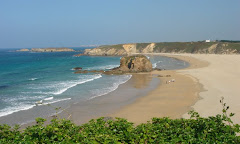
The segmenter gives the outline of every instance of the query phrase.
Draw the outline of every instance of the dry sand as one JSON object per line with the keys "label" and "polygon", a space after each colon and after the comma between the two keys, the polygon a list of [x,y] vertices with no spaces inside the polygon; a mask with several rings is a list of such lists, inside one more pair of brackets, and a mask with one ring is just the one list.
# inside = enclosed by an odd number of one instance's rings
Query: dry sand
{"label": "dry sand", "polygon": [[[189,68],[175,71],[168,71],[154,72],[155,74],[166,75],[170,73],[171,77],[160,77],[162,84],[158,86],[158,88],[148,94],[147,96],[140,98],[132,104],[126,106],[112,115],[118,117],[123,117],[137,124],[151,120],[152,117],[160,117],[167,116],[171,118],[179,118],[181,117],[188,118],[187,112],[192,108],[196,111],[200,113],[200,115],[205,117],[209,116],[213,116],[221,113],[222,108],[219,100],[223,97],[225,98],[225,102],[230,106],[230,111],[236,113],[232,120],[236,123],[240,123],[240,55],[219,55],[197,54],[153,54],[156,55],[162,55],[176,58],[187,61],[192,65]],[[165,80],[175,79],[175,82],[168,84],[164,84]]]}
{"label": "dry sand", "polygon": [[[230,107],[229,111],[237,114],[232,118],[234,123],[240,124],[240,55],[218,55],[196,54],[181,54],[181,56],[187,56],[191,57],[208,62],[210,66],[197,69],[185,70],[178,71],[183,74],[188,74],[198,79],[201,84],[203,84],[205,91],[200,92],[200,96],[202,99],[197,102],[193,107],[201,115],[205,117],[215,115],[221,113],[222,108],[219,101],[220,101],[221,97],[224,97],[225,101]],[[183,117],[187,117],[186,113]]]}
{"label": "dry sand", "polygon": [[[186,112],[190,111],[191,107],[199,99],[198,93],[202,90],[202,86],[199,83],[197,79],[191,76],[186,74],[182,74],[177,71],[173,70],[166,70],[164,71],[153,71],[152,74],[159,75],[161,83],[156,89],[151,92],[146,96],[140,98],[132,104],[128,105],[111,115],[111,116],[116,117],[120,117],[127,118],[128,120],[137,124],[143,123],[149,121],[154,117],[160,117],[181,118]],[[175,57],[187,61],[191,63],[190,67],[186,69],[195,69],[193,68],[203,67],[208,65],[208,63],[200,61],[194,58],[188,57]],[[167,81],[171,81],[173,79],[176,81],[168,83]],[[168,74],[172,77],[167,77]]]}

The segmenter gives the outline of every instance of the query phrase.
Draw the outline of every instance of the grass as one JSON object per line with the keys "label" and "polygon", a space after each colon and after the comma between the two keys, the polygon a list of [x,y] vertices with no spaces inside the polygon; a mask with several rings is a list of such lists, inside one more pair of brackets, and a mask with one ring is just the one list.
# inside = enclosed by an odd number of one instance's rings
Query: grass
{"label": "grass", "polygon": [[[161,43],[156,43],[156,45],[154,49],[154,52],[174,52],[179,53],[177,52],[186,53],[209,53],[208,48],[215,44],[217,44],[217,47],[214,52],[219,54],[224,53],[227,51],[225,50],[230,50],[231,51],[236,49],[236,53],[240,53],[240,43],[234,42],[236,43],[230,42],[207,42],[209,43],[203,42],[159,42]],[[108,50],[112,48],[119,49],[117,50],[123,49],[123,44],[120,44],[116,45],[111,45],[98,47],[105,50]],[[140,52],[150,44],[152,43],[136,43],[136,50]]]}

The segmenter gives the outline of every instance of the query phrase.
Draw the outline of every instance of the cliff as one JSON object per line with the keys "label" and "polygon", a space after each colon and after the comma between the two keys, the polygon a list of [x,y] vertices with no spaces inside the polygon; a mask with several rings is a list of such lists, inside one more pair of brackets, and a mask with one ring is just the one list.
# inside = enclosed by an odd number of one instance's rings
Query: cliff
{"label": "cliff", "polygon": [[240,52],[240,43],[222,42],[163,42],[159,43],[143,43],[125,44],[111,45],[105,46],[101,46],[97,48],[91,49],[86,49],[84,52],[85,55],[89,55],[108,56],[119,56],[132,54],[137,53],[185,53],[212,54],[239,54]]}
{"label": "cliff", "polygon": [[111,73],[109,74],[129,73],[146,72],[148,72],[152,71],[152,64],[151,62],[146,56],[142,55],[136,55],[132,56],[126,56],[121,58],[120,62],[120,66],[111,70],[112,71],[105,72],[105,74]]}
{"label": "cliff", "polygon": [[20,52],[28,52],[30,50],[28,49],[21,49],[16,51]]}
{"label": "cliff", "polygon": [[19,52],[28,52],[26,51],[35,52],[71,52],[75,51],[75,50],[68,48],[33,48],[31,49],[21,49],[16,51]]}

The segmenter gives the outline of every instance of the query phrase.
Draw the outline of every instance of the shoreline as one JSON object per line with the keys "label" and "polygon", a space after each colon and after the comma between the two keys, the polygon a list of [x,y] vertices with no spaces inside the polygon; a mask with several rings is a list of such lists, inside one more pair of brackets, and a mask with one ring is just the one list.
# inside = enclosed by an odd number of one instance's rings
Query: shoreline
{"label": "shoreline", "polygon": [[[189,97],[181,97],[181,94],[186,92],[179,93],[179,99],[189,102],[180,103],[177,101],[172,101],[176,98],[172,97],[177,93],[174,91],[181,89],[185,87],[191,87],[191,90],[188,91],[188,93],[194,94],[199,91],[200,91],[201,87],[193,78],[189,76],[185,76],[177,73],[178,70],[166,70],[162,71],[154,71],[150,73],[143,73],[133,74],[132,78],[127,82],[121,85],[114,91],[106,95],[92,99],[89,101],[80,102],[72,105],[58,115],[61,118],[66,118],[70,117],[70,120],[77,124],[82,124],[87,122],[92,119],[100,117],[119,117],[126,118],[130,121],[136,124],[140,124],[142,122],[146,122],[154,117],[163,117],[168,116],[172,118],[179,118],[185,113],[190,110],[192,105],[198,100],[198,96],[195,95],[189,99]],[[146,100],[149,100],[149,95],[156,95],[155,92],[166,93],[170,93],[167,91],[170,91],[172,86],[177,87],[170,96],[172,96],[167,102],[170,107],[166,108],[169,110],[171,109],[171,111],[163,111],[164,113],[159,115],[157,108],[153,107],[153,109],[147,111],[148,115],[143,118],[141,113],[137,117],[135,112],[129,110],[130,105],[131,107],[140,108],[135,104],[144,98],[144,104],[147,105]],[[130,115],[137,119],[145,120],[140,122],[133,119],[132,118],[120,113],[124,110]],[[167,106],[161,103],[161,98],[153,105],[156,106],[161,104],[160,110]],[[171,83],[167,85],[164,82],[171,79],[176,79],[176,81]],[[157,77],[160,75],[171,75],[171,77]],[[47,117],[47,123],[50,123],[51,117]],[[32,123],[23,125],[23,128],[27,126],[34,124]],[[178,105],[174,110],[171,105]],[[187,83],[182,88],[181,83]],[[192,64],[190,66],[184,69],[192,68]],[[183,60],[183,59],[172,57],[178,59]],[[188,61],[184,59],[184,61],[190,62]],[[170,90],[167,86],[170,86]],[[140,110],[142,113],[144,110]],[[160,56],[165,56],[164,54]],[[149,81],[154,81],[156,82],[151,82]],[[156,81],[161,81],[157,83]],[[146,110],[148,109],[144,108],[146,112]],[[166,94],[165,97],[166,100]]]}
{"label": "shoreline", "polygon": [[[78,103],[70,106],[71,107],[59,114],[59,118],[68,118],[70,113],[71,117],[70,120],[79,125],[87,122],[91,119],[101,117],[117,117],[126,118],[128,121],[133,122],[137,125],[149,121],[154,117],[186,118],[189,118],[188,111],[193,109],[203,117],[214,116],[221,113],[222,108],[219,102],[221,95],[225,97],[226,102],[230,107],[230,112],[236,113],[235,117],[233,117],[233,123],[240,123],[239,120],[240,106],[237,102],[240,100],[237,96],[240,92],[238,86],[240,79],[238,76],[240,73],[240,69],[237,65],[240,61],[240,56],[236,55],[220,55],[198,54],[176,54],[158,53],[156,54],[147,54],[150,55],[156,55],[174,58],[188,62],[190,65],[186,68],[175,70],[154,71],[148,74],[144,73],[133,74],[134,76],[138,76],[138,78],[132,78],[125,83],[120,85],[116,90],[106,95],[92,99],[91,101]],[[166,85],[166,81],[172,80],[174,78],[174,81]],[[48,116],[47,120],[48,122],[53,118]],[[22,128],[34,124],[25,124]],[[227,75],[227,80],[222,77]],[[229,82],[235,79],[235,82]],[[228,96],[229,94],[233,94],[233,96]],[[171,77],[166,76],[171,74]]]}
{"label": "shoreline", "polygon": [[60,118],[65,118],[71,115],[70,121],[71,120],[76,124],[83,124],[89,121],[89,120],[101,117],[108,117],[113,113],[118,110],[134,102],[135,100],[144,96],[149,92],[155,89],[158,84],[159,84],[159,80],[154,77],[150,74],[132,74],[132,76],[126,83],[119,85],[119,87],[114,91],[102,96],[94,98],[90,100],[82,102],[79,102],[70,106],[67,110],[67,112],[63,112],[59,114]]}
{"label": "shoreline", "polygon": [[[94,119],[101,117],[107,117],[119,109],[134,102],[137,99],[144,96],[149,92],[155,89],[158,84],[159,84],[159,80],[155,77],[154,77],[150,74],[132,74],[132,76],[127,82],[122,84],[115,90],[105,95],[93,98],[93,99],[88,100],[79,102],[71,105],[67,108],[60,112],[58,115],[59,118],[63,118],[68,119],[74,122],[75,124],[80,125],[88,122],[89,120]],[[36,123],[34,122],[30,122],[32,123],[28,123],[21,126],[21,129],[23,129]],[[54,116],[45,117],[46,121],[47,120],[45,124],[49,124],[51,120]]]}
{"label": "shoreline", "polygon": [[[232,113],[236,114],[231,118],[234,124],[240,124],[240,103],[239,105],[240,97],[239,98],[240,91],[239,87],[240,81],[240,65],[239,67],[240,59],[240,55],[234,55],[236,54],[231,55],[211,54],[182,54],[162,53],[152,54],[154,55],[158,55],[176,58],[178,59],[187,61],[191,63],[191,66],[185,69],[182,69],[175,71],[179,74],[192,77],[201,86],[202,84],[202,89],[197,92],[199,96],[197,101],[188,107],[193,109],[197,112],[203,117],[215,116],[218,114],[222,114],[222,106],[219,101],[224,97],[224,102],[231,108],[228,110],[228,114]],[[190,118],[186,111],[181,117],[184,118]],[[137,108],[137,101],[135,105]],[[145,96],[146,99],[149,95]],[[143,118],[141,115],[139,118]],[[195,63],[198,61],[199,63]],[[160,116],[159,114],[156,116]]]}
{"label": "shoreline", "polygon": [[[192,109],[192,107],[200,98],[199,93],[204,90],[203,87],[196,78],[192,76],[187,74],[183,74],[178,71],[185,70],[194,69],[208,66],[208,62],[203,62],[197,59],[189,57],[181,56],[175,56],[163,54],[155,54],[153,55],[165,56],[169,57],[174,58],[188,62],[190,66],[186,68],[175,70],[154,71],[150,73],[157,75],[162,75],[159,78],[161,82],[156,89],[150,92],[146,95],[138,99],[132,104],[128,105],[111,115],[113,117],[120,117],[125,118],[131,122],[133,122],[137,125],[151,120],[151,118],[156,117],[182,118],[182,116]],[[168,85],[164,82],[174,79],[174,82],[170,82]],[[171,77],[166,77],[166,75],[171,75]],[[150,53],[145,55],[151,55]]]}

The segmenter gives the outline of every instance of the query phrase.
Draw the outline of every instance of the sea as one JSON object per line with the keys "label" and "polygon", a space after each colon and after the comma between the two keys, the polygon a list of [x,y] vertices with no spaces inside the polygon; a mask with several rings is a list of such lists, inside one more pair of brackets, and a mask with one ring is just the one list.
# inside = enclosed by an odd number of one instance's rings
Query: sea
{"label": "sea", "polygon": [[[120,65],[121,56],[85,56],[75,57],[74,55],[82,52],[51,52],[47,53],[27,52],[16,52],[16,49],[0,49],[0,122],[12,123],[3,118],[25,111],[26,112],[35,109],[28,120],[22,119],[18,119],[18,124],[23,124],[32,121],[37,117],[51,116],[56,112],[47,108],[48,107],[62,107],[66,108],[72,104],[84,101],[89,101],[97,97],[103,96],[114,91],[122,84],[126,83],[133,76],[129,75],[106,75],[93,73],[83,74],[75,74],[73,68],[80,67],[84,70],[109,70]],[[189,63],[177,59],[159,56],[148,56],[148,57],[152,63],[154,68],[159,68],[168,70],[185,68],[189,66]],[[79,48],[72,48],[78,51],[83,51],[86,47],[81,47]]]}

